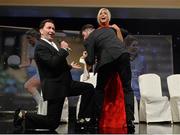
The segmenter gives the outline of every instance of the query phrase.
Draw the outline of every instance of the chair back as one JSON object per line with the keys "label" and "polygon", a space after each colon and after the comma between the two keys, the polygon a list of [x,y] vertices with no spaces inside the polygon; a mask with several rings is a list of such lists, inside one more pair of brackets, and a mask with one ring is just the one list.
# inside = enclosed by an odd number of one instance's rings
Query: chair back
{"label": "chair back", "polygon": [[144,74],[139,76],[138,79],[139,84],[140,94],[143,98],[143,96],[146,97],[162,97],[162,93],[161,80],[159,75],[152,73],[147,73],[149,74]]}
{"label": "chair back", "polygon": [[180,97],[180,74],[172,74],[174,75],[169,75],[167,78],[167,83],[170,97],[175,97],[173,96]]}
{"label": "chair back", "polygon": [[93,84],[94,87],[96,87],[97,73],[94,75],[94,73],[92,72],[89,73],[89,78],[85,80],[84,79],[84,75],[87,75],[83,73],[80,77],[80,81],[83,82],[85,82]]}

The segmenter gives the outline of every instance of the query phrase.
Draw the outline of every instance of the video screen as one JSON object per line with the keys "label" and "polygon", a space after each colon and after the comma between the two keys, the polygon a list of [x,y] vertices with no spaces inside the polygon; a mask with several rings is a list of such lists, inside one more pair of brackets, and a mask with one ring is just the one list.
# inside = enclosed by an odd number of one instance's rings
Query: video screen
{"label": "video screen", "polygon": [[[27,110],[32,110],[36,109],[36,103],[32,96],[25,88],[25,83],[35,75],[38,73],[37,70],[36,64],[34,59],[32,59],[29,65],[25,67],[20,67],[20,65],[25,65],[30,62],[29,61],[30,56],[32,55],[35,48],[30,45],[27,41],[25,36],[25,32],[31,28],[12,27],[4,26],[0,26],[0,82],[0,111],[9,111],[14,110],[18,107],[22,107],[20,108]],[[56,37],[54,42],[58,45],[63,40],[67,42],[72,50],[67,58],[69,64],[74,61],[74,62],[78,63],[82,66],[82,69],[73,69],[71,70],[72,76],[74,80],[80,80],[80,76],[83,72],[83,65],[79,63],[79,58],[81,57],[84,50],[82,43],[82,41],[79,36],[79,31],[68,31],[70,30],[58,31],[57,29],[56,36]],[[41,90],[39,87],[39,92],[41,92]]]}
{"label": "video screen", "polygon": [[169,96],[168,90],[167,87],[167,76],[173,74],[173,60],[172,41],[172,37],[169,35],[133,35],[137,38],[138,42],[138,54],[136,58],[132,61],[131,60],[132,80],[132,86],[135,95],[138,100],[140,99],[140,96],[138,82],[138,76],[145,73],[154,73],[158,74],[161,78],[162,92],[163,95]]}
{"label": "video screen", "polygon": [[[26,63],[29,58],[28,56],[31,51],[29,47],[31,45],[27,42],[24,34],[29,28],[26,29],[22,28],[0,27],[0,89],[0,111],[8,111],[15,110],[19,105],[22,109],[29,110],[35,110],[37,105],[31,94],[25,90],[24,85],[31,77],[37,73],[37,68],[34,60],[32,60],[30,65],[25,68],[19,68],[19,65]],[[138,76],[145,73],[156,73],[161,76],[162,83],[163,95],[168,95],[166,79],[167,76],[173,73],[173,62],[172,41],[172,37],[167,35],[134,35],[138,40],[138,54],[136,58],[131,62],[132,74],[132,87],[136,96],[138,100],[140,99],[138,81]],[[72,75],[73,79],[78,81],[80,80],[80,76],[83,72],[84,65],[78,62],[84,50],[83,43],[79,35],[79,31],[69,30],[64,30],[58,31],[57,29],[55,41],[57,45],[63,40],[68,41],[69,46],[72,50],[67,58],[69,64],[74,61],[82,66],[82,69],[76,70],[71,70]],[[11,63],[11,65],[8,64]]]}

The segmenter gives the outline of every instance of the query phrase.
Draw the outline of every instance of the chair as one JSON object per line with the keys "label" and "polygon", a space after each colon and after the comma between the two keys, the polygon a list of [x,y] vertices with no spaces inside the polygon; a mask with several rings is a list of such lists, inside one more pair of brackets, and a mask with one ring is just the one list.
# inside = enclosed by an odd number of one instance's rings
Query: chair
{"label": "chair", "polygon": [[[93,72],[90,72],[89,75],[89,79],[84,80],[86,79],[84,78],[87,78],[87,74],[85,73],[84,73],[80,76],[80,80],[81,82],[85,82],[93,84],[94,87],[96,87],[97,74],[96,72],[95,76]],[[80,95],[77,103],[76,112],[76,119],[78,119],[79,110],[81,101],[81,95]]]}
{"label": "chair", "polygon": [[162,96],[161,80],[159,76],[158,75],[153,73],[148,73],[150,74],[144,74],[139,76],[138,78],[140,93],[141,97],[140,102],[140,108],[139,112],[140,116],[140,121],[143,121],[147,123],[147,124],[150,122],[172,122],[172,117],[170,108],[170,104],[168,100],[168,97],[164,96]]}
{"label": "chair", "polygon": [[139,116],[138,107],[138,103],[135,95],[134,97],[134,119],[135,117],[134,123],[139,123]]}
{"label": "chair", "polygon": [[[47,101],[41,101],[38,105],[38,109],[37,114],[43,115],[47,115]],[[42,91],[40,92],[41,96],[43,96],[42,93]]]}
{"label": "chair", "polygon": [[171,75],[167,77],[167,83],[170,97],[170,101],[172,116],[173,122],[180,122],[180,74],[173,74],[175,75]]}
{"label": "chair", "polygon": [[93,84],[94,87],[96,87],[97,73],[94,75],[94,73],[90,72],[89,75],[89,79],[85,80],[83,80],[84,76],[84,75],[83,73],[80,77],[80,81],[82,82],[85,82]]}
{"label": "chair", "polygon": [[[89,77],[90,75],[89,79],[85,80],[83,79],[88,77],[86,77],[87,75],[86,74],[82,74],[80,77],[80,81],[83,82],[87,82],[93,84],[94,87],[96,87],[97,74],[94,75],[94,73],[89,73]],[[137,100],[135,96],[134,97],[134,109],[135,107],[134,112],[134,116],[135,118],[134,123],[139,123],[139,119],[138,106]],[[80,95],[78,101],[77,105],[76,118],[78,118],[79,109],[80,105],[81,97]]]}
{"label": "chair", "polygon": [[[87,66],[85,61],[84,58],[80,57],[79,62],[83,64],[84,66],[84,71],[82,75],[80,77],[80,82],[85,82],[93,84],[94,87],[96,87],[97,74],[96,72],[95,76],[93,72],[88,72],[87,70]],[[76,112],[76,119],[78,119],[78,116],[80,107],[81,99],[81,95],[80,95],[77,103]]]}
{"label": "chair", "polygon": [[[60,121],[63,122],[68,123],[68,117],[69,113],[68,104],[68,99],[66,96],[63,107]],[[43,115],[47,115],[47,108],[48,102],[46,101],[42,101],[40,104],[39,102],[37,114]],[[41,95],[42,97],[42,93],[41,91]]]}

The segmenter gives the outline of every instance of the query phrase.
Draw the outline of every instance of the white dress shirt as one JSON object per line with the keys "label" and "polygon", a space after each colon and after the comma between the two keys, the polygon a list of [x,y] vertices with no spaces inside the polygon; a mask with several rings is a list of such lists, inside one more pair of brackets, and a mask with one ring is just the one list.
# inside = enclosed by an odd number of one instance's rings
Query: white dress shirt
{"label": "white dress shirt", "polygon": [[43,40],[48,43],[52,46],[58,51],[59,51],[58,47],[57,46],[54,42],[51,42],[44,38],[40,38]]}

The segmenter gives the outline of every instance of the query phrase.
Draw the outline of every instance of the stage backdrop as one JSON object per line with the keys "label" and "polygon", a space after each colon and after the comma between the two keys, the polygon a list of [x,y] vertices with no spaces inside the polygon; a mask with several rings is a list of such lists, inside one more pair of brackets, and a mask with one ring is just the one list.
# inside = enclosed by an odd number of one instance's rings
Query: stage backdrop
{"label": "stage backdrop", "polygon": [[131,62],[132,72],[132,85],[138,100],[140,96],[139,94],[138,77],[140,74],[147,73],[154,73],[158,74],[161,78],[162,87],[163,95],[169,96],[168,90],[167,87],[167,76],[173,74],[173,61],[172,42],[172,38],[171,36],[163,35],[135,35],[133,36],[137,37],[139,43],[138,45],[139,49],[139,53],[137,57],[134,61]]}
{"label": "stage backdrop", "polygon": [[[34,68],[35,62],[36,61],[32,61],[32,65],[26,68],[18,68],[19,63],[20,64],[26,63],[28,59],[28,49],[30,45],[28,44],[24,34],[29,28],[13,27],[4,26],[0,26],[0,111],[12,111],[19,107],[26,110],[35,110],[37,105],[32,97],[24,88],[24,83],[36,73],[36,68]],[[74,61],[74,62],[79,63],[79,59],[84,49],[82,45],[82,42],[79,36],[79,31],[68,31],[70,30],[58,31],[57,29],[55,41],[57,45],[63,40],[65,40],[69,45],[72,50],[67,58],[69,64]],[[71,69],[73,79],[76,80],[80,80],[80,75],[82,74],[83,70],[83,66],[81,63],[82,69],[77,70]],[[77,97],[69,99],[73,101],[68,103],[75,105],[74,100],[77,100]],[[11,59],[11,63],[15,64],[13,65],[9,66],[8,61],[11,56],[12,58],[12,55],[14,59]],[[15,59],[18,58],[20,59]]]}
{"label": "stage backdrop", "polygon": [[[27,60],[27,52],[28,54],[27,48],[28,44],[25,39],[24,34],[27,29],[21,28],[4,28],[0,27],[0,111],[12,111],[16,108],[20,106],[24,109],[30,110],[34,110],[36,108],[36,104],[31,95],[25,91],[23,86],[26,81],[35,73],[34,69],[30,67],[28,68],[24,68],[10,67],[7,63],[9,57],[13,55],[19,56],[22,64]],[[167,89],[166,78],[169,75],[173,73],[172,46],[172,40],[171,36],[153,35],[135,35],[139,41],[139,54],[136,60],[132,61],[132,65],[133,77],[132,85],[134,89],[138,89],[137,80],[139,74],[144,73],[156,73],[161,76],[162,82],[163,94],[168,95]],[[79,31],[71,31],[67,30],[59,31],[57,29],[56,42],[57,43],[62,40],[66,40],[69,44],[72,49],[72,51],[68,57],[68,62],[71,63],[72,61],[79,62],[79,59],[82,54],[83,49],[83,43],[79,36]],[[84,70],[72,70],[72,75],[75,80],[79,80],[79,78],[83,71]]]}

